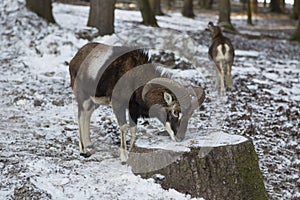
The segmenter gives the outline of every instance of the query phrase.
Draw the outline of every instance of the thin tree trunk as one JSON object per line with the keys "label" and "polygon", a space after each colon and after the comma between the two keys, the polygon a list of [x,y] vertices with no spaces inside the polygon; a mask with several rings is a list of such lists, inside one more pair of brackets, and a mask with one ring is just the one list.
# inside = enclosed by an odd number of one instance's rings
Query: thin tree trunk
{"label": "thin tree trunk", "polygon": [[[298,14],[298,24],[296,29],[294,33],[292,34],[291,39],[291,40],[300,41],[300,15],[299,17],[300,9],[300,2],[299,2],[295,5],[298,7],[296,7]],[[297,1],[299,0],[294,0]]]}
{"label": "thin tree trunk", "polygon": [[294,0],[293,9],[293,13],[292,18],[294,19],[298,19],[299,15],[297,8],[297,7],[300,2],[299,0]]}
{"label": "thin tree trunk", "polygon": [[116,0],[90,0],[90,9],[88,21],[88,26],[95,27],[99,30],[99,35],[105,35],[114,33],[114,14],[115,4]]}
{"label": "thin tree trunk", "polygon": [[182,15],[186,17],[192,18],[196,16],[195,15],[193,11],[193,0],[184,0],[184,5],[182,9]]}
{"label": "thin tree trunk", "polygon": [[219,3],[219,24],[226,28],[231,30],[235,30],[235,29],[231,23],[230,15],[231,13],[231,7],[230,0],[220,0]]}
{"label": "thin tree trunk", "polygon": [[55,20],[52,13],[52,1],[50,0],[42,0],[44,1],[38,0],[26,0],[26,7],[37,14],[39,16],[45,19],[49,22],[51,23],[55,23]]}
{"label": "thin tree trunk", "polygon": [[138,0],[138,4],[142,15],[143,21],[142,23],[146,25],[157,27],[158,27],[158,25],[154,14],[151,8],[150,4],[148,0]]}
{"label": "thin tree trunk", "polygon": [[251,6],[253,6],[252,1],[253,0],[247,0],[247,24],[249,25],[253,25],[252,20],[253,7]]}

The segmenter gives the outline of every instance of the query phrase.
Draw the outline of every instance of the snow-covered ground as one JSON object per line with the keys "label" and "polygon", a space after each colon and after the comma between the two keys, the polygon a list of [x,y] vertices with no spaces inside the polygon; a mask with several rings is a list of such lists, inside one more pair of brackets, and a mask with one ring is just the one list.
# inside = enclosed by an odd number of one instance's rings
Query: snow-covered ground
{"label": "snow-covered ground", "polygon": [[[118,143],[118,130],[111,108],[101,106],[92,117],[92,139],[97,149],[96,153],[87,159],[80,157],[78,151],[77,109],[69,83],[68,63],[80,47],[89,41],[79,38],[83,33],[92,34],[95,30],[86,27],[88,16],[88,7],[53,3],[54,16],[58,25],[48,24],[25,9],[23,0],[0,1],[0,62],[1,66],[0,81],[1,122],[0,127],[0,199],[18,199],[24,197],[42,199],[193,199],[188,195],[182,194],[172,189],[166,191],[152,179],[146,180],[132,174],[130,168],[121,164],[119,160]],[[253,139],[259,158],[259,162],[270,199],[300,199],[299,184],[299,175],[300,161],[299,157],[300,101],[300,44],[280,39],[260,38],[253,39],[240,35],[230,35],[236,48],[236,56],[233,72],[234,90],[225,97],[220,99],[212,88],[213,83],[212,79],[213,66],[207,55],[207,47],[209,43],[209,35],[204,30],[208,21],[216,21],[218,16],[198,13],[196,19],[185,19],[178,13],[171,13],[167,16],[158,17],[159,29],[140,25],[141,18],[139,12],[133,11],[116,10],[115,35],[98,37],[94,41],[115,45],[133,45],[153,49],[153,54],[163,50],[171,51],[182,60],[189,61],[193,66],[187,70],[171,70],[178,78],[206,88],[208,95],[201,109],[196,112],[189,125],[189,133],[200,133],[205,139],[207,130],[247,136]],[[244,18],[236,17],[231,20],[242,33],[249,33],[257,36],[271,34],[281,37],[289,35],[289,31],[268,32],[262,29],[269,23],[257,17],[258,29],[253,33],[253,28],[247,27]],[[159,131],[160,127],[156,120],[149,120],[151,125],[144,125],[141,120],[139,126],[139,134],[141,138]],[[287,23],[272,21],[271,25],[293,27],[293,21]],[[194,134],[186,136],[191,138]]]}

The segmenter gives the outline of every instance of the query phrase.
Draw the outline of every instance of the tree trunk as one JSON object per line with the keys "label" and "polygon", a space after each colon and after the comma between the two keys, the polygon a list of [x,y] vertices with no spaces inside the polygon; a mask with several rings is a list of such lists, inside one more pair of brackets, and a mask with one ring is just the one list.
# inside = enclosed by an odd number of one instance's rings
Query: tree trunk
{"label": "tree trunk", "polygon": [[276,13],[281,13],[282,11],[280,5],[280,0],[271,0],[270,5],[270,11]]}
{"label": "tree trunk", "polygon": [[138,0],[138,4],[142,15],[143,20],[143,24],[151,26],[158,27],[158,25],[154,14],[151,8],[150,4],[148,0]]}
{"label": "tree trunk", "polygon": [[231,13],[231,7],[230,0],[220,0],[219,3],[219,24],[226,28],[231,30],[235,30],[235,29],[231,23],[230,15]]}
{"label": "tree trunk", "polygon": [[115,4],[116,0],[112,0],[108,1],[106,0],[90,0],[90,9],[88,21],[87,25],[92,27],[96,27],[98,29],[99,33],[101,36],[114,33],[114,12]]}
{"label": "tree trunk", "polygon": [[55,21],[52,12],[52,1],[50,0],[42,0],[44,1],[38,0],[26,0],[26,7],[37,14],[39,16],[45,19],[49,22],[51,23],[55,23]]}
{"label": "tree trunk", "polygon": [[249,25],[253,25],[252,20],[253,7],[252,0],[247,0],[247,24]]}
{"label": "tree trunk", "polygon": [[299,15],[297,7],[300,2],[299,0],[294,0],[293,9],[293,13],[292,18],[294,19],[298,19]]}
{"label": "tree trunk", "polygon": [[161,0],[150,0],[150,4],[153,11],[154,15],[164,15],[164,14],[161,9]]}
{"label": "tree trunk", "polygon": [[267,2],[268,1],[264,0],[263,4],[265,8],[267,6]]}
{"label": "tree trunk", "polygon": [[[299,17],[300,9],[300,2],[299,2],[295,5],[298,7],[296,7],[298,15],[298,24],[296,29],[294,33],[292,34],[291,39],[291,40],[300,41],[300,15]],[[298,0],[294,0],[296,1]]]}
{"label": "tree trunk", "polygon": [[168,189],[172,188],[184,194],[189,194],[193,197],[202,197],[206,199],[222,199],[226,200],[255,199],[268,200],[261,173],[259,169],[258,160],[252,141],[246,138],[238,144],[229,144],[211,147],[206,145],[201,146],[198,141],[194,141],[196,145],[189,145],[189,150],[183,150],[181,153],[176,144],[173,150],[164,149],[164,147],[158,145],[154,148],[147,146],[152,144],[143,145],[143,143],[139,143],[135,145],[130,153],[128,163],[132,168],[133,173],[144,178],[148,178],[152,177],[160,183],[164,189]]}
{"label": "tree trunk", "polygon": [[184,5],[182,9],[182,15],[186,17],[193,18],[195,17],[195,15],[193,11],[193,0],[184,0]]}

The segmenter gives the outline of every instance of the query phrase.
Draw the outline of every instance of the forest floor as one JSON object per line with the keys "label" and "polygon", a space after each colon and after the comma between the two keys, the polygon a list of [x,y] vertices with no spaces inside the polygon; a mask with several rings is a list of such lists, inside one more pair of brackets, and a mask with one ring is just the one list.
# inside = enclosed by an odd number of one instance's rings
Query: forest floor
{"label": "forest floor", "polygon": [[[120,164],[118,148],[119,137],[115,119],[110,108],[102,106],[92,117],[92,139],[97,147],[97,152],[87,160],[79,156],[78,146],[77,109],[72,92],[69,86],[68,63],[79,48],[89,41],[83,37],[96,41],[117,45],[135,45],[153,49],[156,59],[166,65],[175,65],[177,69],[170,69],[178,76],[206,89],[207,97],[200,110],[196,111],[189,127],[199,127],[204,129],[210,126],[213,119],[217,98],[213,80],[213,65],[206,54],[210,39],[205,29],[209,21],[217,22],[217,16],[207,13],[198,13],[195,19],[182,18],[180,13],[170,13],[166,16],[157,17],[160,28],[145,27],[140,24],[141,18],[139,12],[135,11],[116,10],[115,35],[100,37],[94,37],[95,30],[87,27],[88,6],[76,6],[54,3],[53,7],[54,15],[58,25],[48,24],[33,14],[27,11],[22,0],[14,0],[10,2],[0,1],[0,63],[1,67],[0,80],[1,105],[0,120],[0,199],[178,199],[193,199],[188,195],[182,194],[174,190],[164,190],[152,179],[145,180],[132,174],[128,166]],[[259,159],[259,164],[270,199],[294,199],[300,199],[299,182],[300,157],[299,132],[300,126],[300,43],[287,41],[295,27],[296,22],[282,16],[279,20],[257,16],[254,20],[255,26],[247,26],[245,16],[235,15],[231,21],[241,34],[225,33],[231,39],[236,50],[236,55],[233,70],[233,90],[222,99],[223,115],[218,120],[218,127],[226,133],[247,136],[253,140]],[[141,120],[139,124],[140,135],[151,129],[156,130],[156,125],[149,126]]]}

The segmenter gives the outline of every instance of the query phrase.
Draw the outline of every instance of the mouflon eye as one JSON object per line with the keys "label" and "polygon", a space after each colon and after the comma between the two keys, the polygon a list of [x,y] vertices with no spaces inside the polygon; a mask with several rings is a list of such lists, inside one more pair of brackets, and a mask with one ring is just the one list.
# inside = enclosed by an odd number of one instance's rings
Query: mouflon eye
{"label": "mouflon eye", "polygon": [[179,113],[181,113],[177,110],[172,110],[172,115],[177,118],[179,117]]}

